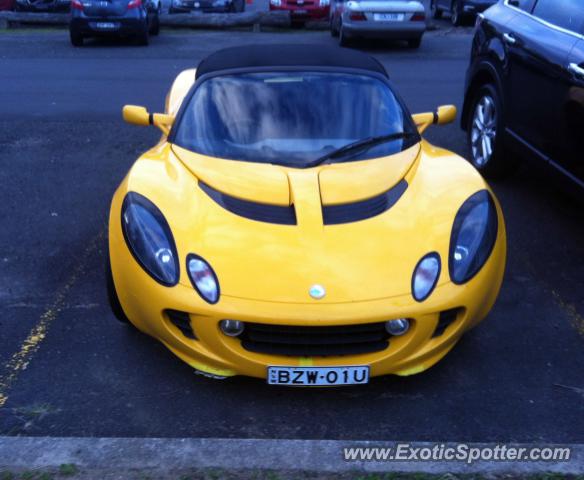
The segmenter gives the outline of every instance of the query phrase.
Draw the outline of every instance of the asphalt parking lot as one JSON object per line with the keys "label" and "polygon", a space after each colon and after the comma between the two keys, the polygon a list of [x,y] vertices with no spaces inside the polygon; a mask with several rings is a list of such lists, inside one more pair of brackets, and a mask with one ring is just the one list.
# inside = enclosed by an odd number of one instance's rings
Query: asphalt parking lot
{"label": "asphalt parking lot", "polygon": [[[0,223],[0,433],[5,435],[82,436],[208,437],[584,443],[584,217],[581,206],[542,173],[525,164],[514,178],[493,185],[506,215],[509,244],[507,273],[499,300],[487,320],[466,336],[444,360],[425,374],[407,378],[381,377],[365,387],[315,390],[274,388],[254,379],[236,378],[220,382],[199,377],[155,341],[116,322],[107,304],[103,275],[106,223],[111,195],[136,157],[159,138],[156,130],[125,125],[120,118],[123,104],[140,104],[159,112],[173,77],[184,68],[193,67],[209,52],[224,46],[261,42],[267,49],[286,42],[334,44],[328,32],[293,31],[278,33],[224,32],[164,33],[147,48],[93,40],[83,49],[71,49],[66,31],[4,33],[0,34]],[[359,44],[384,64],[412,112],[432,110],[439,104],[454,103],[461,106],[471,35],[442,30],[428,34],[418,52],[390,44]],[[431,141],[466,156],[465,136],[457,124],[433,129],[426,135]]]}

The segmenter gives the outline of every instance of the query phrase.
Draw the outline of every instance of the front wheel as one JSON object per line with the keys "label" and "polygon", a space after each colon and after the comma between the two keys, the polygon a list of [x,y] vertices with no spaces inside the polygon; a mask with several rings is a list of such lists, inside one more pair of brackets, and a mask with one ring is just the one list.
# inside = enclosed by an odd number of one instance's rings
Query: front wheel
{"label": "front wheel", "polygon": [[431,12],[432,18],[436,19],[440,19],[442,16],[442,11],[438,8],[436,2],[438,1],[436,0],[432,0],[431,5]]}
{"label": "front wheel", "polygon": [[153,16],[152,21],[150,28],[150,35],[156,36],[159,35],[160,29],[160,16],[159,18],[161,7],[157,7],[159,8]]}
{"label": "front wheel", "polygon": [[505,157],[503,138],[505,127],[504,113],[499,93],[493,85],[488,84],[481,87],[475,94],[467,129],[468,143],[471,150],[471,163],[486,177],[495,178],[504,176],[512,171],[517,162]]}
{"label": "front wheel", "polygon": [[338,42],[341,47],[348,47],[349,45],[349,40],[345,32],[341,21],[339,28]]}
{"label": "front wheel", "polygon": [[454,0],[452,3],[451,12],[451,21],[454,26],[461,26],[463,23],[463,15],[461,9],[460,4],[458,0]]}
{"label": "front wheel", "polygon": [[338,28],[336,28],[335,24],[334,17],[331,17],[330,22],[330,33],[332,37],[337,37],[339,36],[339,32]]}

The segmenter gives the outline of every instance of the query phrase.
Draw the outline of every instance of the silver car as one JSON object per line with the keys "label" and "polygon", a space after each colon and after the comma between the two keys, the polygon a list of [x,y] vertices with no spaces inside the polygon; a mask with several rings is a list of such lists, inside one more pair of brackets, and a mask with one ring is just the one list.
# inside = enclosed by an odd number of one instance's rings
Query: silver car
{"label": "silver car", "polygon": [[346,46],[350,39],[358,37],[406,40],[410,48],[416,48],[420,46],[423,35],[426,29],[426,17],[424,5],[418,1],[396,0],[332,0],[330,12],[330,23],[331,35],[338,37],[341,46]]}

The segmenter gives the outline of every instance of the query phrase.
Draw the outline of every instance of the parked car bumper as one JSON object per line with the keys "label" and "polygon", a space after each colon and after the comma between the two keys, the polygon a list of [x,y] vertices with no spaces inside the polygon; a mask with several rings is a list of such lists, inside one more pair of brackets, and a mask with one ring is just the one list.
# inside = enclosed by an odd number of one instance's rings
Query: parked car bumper
{"label": "parked car bumper", "polygon": [[168,12],[172,14],[179,13],[227,13],[232,11],[233,7],[233,2],[228,0],[229,1],[218,0],[220,1],[205,1],[179,0],[175,1],[173,0]]}
{"label": "parked car bumper", "polygon": [[[70,30],[74,33],[86,36],[132,36],[143,32],[147,27],[147,22],[146,17],[138,16],[134,18],[122,17],[75,17],[71,19]],[[111,23],[114,27],[105,27],[101,24]]]}
{"label": "parked car bumper", "polygon": [[275,6],[270,3],[270,11],[289,11],[291,16],[292,21],[311,20],[328,19],[329,15],[330,7],[328,6],[323,7],[319,6],[309,5],[303,6],[289,5]]}
{"label": "parked car bumper", "polygon": [[40,12],[65,12],[69,11],[70,7],[70,0],[58,0],[40,1],[32,2],[29,0],[16,0],[15,4],[15,8],[19,11]]}
{"label": "parked car bumper", "polygon": [[424,33],[426,29],[426,22],[410,22],[406,23],[390,22],[362,21],[351,21],[347,19],[343,19],[343,31],[345,35],[352,37],[382,38],[391,39],[402,39],[406,40],[420,38]]}

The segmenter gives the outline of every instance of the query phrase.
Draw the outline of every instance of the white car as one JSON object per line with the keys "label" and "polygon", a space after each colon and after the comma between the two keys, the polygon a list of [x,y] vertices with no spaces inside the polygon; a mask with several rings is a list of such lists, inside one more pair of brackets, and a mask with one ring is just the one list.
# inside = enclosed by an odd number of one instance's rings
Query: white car
{"label": "white car", "polygon": [[338,37],[341,46],[346,46],[350,39],[359,37],[364,38],[375,38],[405,40],[410,48],[418,48],[420,44],[427,25],[425,8],[419,1],[381,0],[335,0],[331,1],[330,20],[331,35]]}

